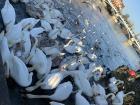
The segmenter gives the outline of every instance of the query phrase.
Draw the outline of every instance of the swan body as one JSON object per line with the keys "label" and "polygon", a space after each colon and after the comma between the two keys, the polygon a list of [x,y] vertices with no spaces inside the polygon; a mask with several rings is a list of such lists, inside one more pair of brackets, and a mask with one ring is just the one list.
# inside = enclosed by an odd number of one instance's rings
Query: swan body
{"label": "swan body", "polygon": [[64,27],[61,31],[61,34],[59,36],[64,39],[69,39],[73,36],[70,30],[69,30],[65,28]]}
{"label": "swan body", "polygon": [[17,57],[13,55],[12,54],[12,59],[10,63],[11,63],[10,66],[10,75],[20,86],[25,87],[29,86],[31,84],[32,80],[33,73],[29,73],[29,72],[26,66],[22,60],[21,60]]}
{"label": "swan body", "polygon": [[15,23],[16,16],[14,7],[10,4],[9,0],[6,0],[4,7],[2,8],[1,13],[3,20],[4,24],[6,27],[7,29],[6,30],[10,29],[8,28],[7,27],[12,27]]}
{"label": "swan body", "polygon": [[88,101],[85,99],[87,98],[85,98],[78,92],[77,94],[76,92],[75,101],[75,105],[90,105]]}
{"label": "swan body", "polygon": [[33,28],[30,32],[31,36],[34,37],[38,37],[39,35],[40,34],[44,32],[45,30],[41,27],[37,27],[39,28]]}
{"label": "swan body", "polygon": [[52,101],[51,103],[50,101],[50,105],[64,105],[64,104]]}
{"label": "swan body", "polygon": [[48,35],[50,39],[56,39],[59,34],[60,34],[60,30],[56,28],[57,29],[52,29],[54,30],[50,31]]}
{"label": "swan body", "polygon": [[45,20],[41,20],[41,25],[45,30],[46,32],[50,32],[52,29],[51,25],[50,24],[50,23]]}
{"label": "swan body", "polygon": [[30,32],[26,30],[22,31],[23,33],[23,37],[24,45],[23,43],[24,50],[23,54],[24,58],[27,58],[29,56],[31,48],[31,41],[30,36]]}
{"label": "swan body", "polygon": [[50,74],[47,75],[37,82],[35,86],[32,86],[25,89],[28,91],[32,91],[38,88],[39,87],[41,87],[43,89],[55,89],[59,84],[67,75],[67,73],[65,72],[58,72]]}
{"label": "swan body", "polygon": [[55,47],[46,47],[42,48],[42,49],[46,55],[55,56],[60,54],[61,53],[59,49]]}
{"label": "swan body", "polygon": [[22,20],[18,23],[22,28],[23,29],[27,28],[25,29],[31,29],[41,20],[39,19],[31,18],[27,18]]}
{"label": "swan body", "polygon": [[68,45],[64,46],[64,48],[67,52],[72,54],[76,53],[80,53],[79,54],[83,52],[83,49],[79,46],[73,44],[73,45],[66,46]]}
{"label": "swan body", "polygon": [[89,82],[86,77],[85,73],[82,71],[69,71],[70,75],[71,76],[75,79],[74,80],[75,83],[84,94],[90,97],[94,96],[93,95],[93,90]]}
{"label": "swan body", "polygon": [[115,97],[114,95],[112,98],[112,105],[123,105],[123,98],[128,95],[130,94],[134,94],[136,93],[132,91],[126,94],[125,95],[123,91],[121,91],[117,93]]}
{"label": "swan body", "polygon": [[52,100],[59,101],[63,101],[67,99],[70,95],[72,93],[73,87],[71,83],[72,82],[67,82],[60,84],[56,89],[54,93],[55,94],[49,95],[51,96],[45,95],[37,95],[27,94],[27,97],[30,98],[48,98]]}
{"label": "swan body", "polygon": [[51,9],[50,14],[52,19],[61,19],[59,20],[64,19],[63,15],[59,10],[55,9]]}
{"label": "swan body", "polygon": [[92,54],[88,53],[87,56],[91,61],[95,61],[97,58],[97,57],[94,53]]}
{"label": "swan body", "polygon": [[30,55],[31,57],[30,62],[29,60],[29,64],[33,65],[33,69],[36,70],[38,77],[39,78],[44,75],[49,73],[51,69],[52,64],[52,60],[51,57],[46,57],[46,55],[38,48],[36,48],[35,51],[36,52]]}
{"label": "swan body", "polygon": [[6,69],[8,74],[6,75],[9,75],[9,71],[8,73],[10,64],[11,54],[8,46],[8,42],[6,36],[5,38],[4,33],[1,33],[0,35],[3,35],[3,37],[1,39],[0,47],[0,51],[2,59],[3,65],[5,65],[6,63],[7,68],[8,69]]}
{"label": "swan body", "polygon": [[21,28],[20,24],[17,24],[15,25],[9,29],[5,35],[8,41],[9,48],[10,47],[11,47],[15,44],[21,42],[22,38],[22,26]]}
{"label": "swan body", "polygon": [[96,105],[108,105],[108,103],[104,96],[95,96],[94,99]]}
{"label": "swan body", "polygon": [[53,29],[63,29],[64,26],[59,20],[55,19],[50,19],[48,22],[54,26]]}

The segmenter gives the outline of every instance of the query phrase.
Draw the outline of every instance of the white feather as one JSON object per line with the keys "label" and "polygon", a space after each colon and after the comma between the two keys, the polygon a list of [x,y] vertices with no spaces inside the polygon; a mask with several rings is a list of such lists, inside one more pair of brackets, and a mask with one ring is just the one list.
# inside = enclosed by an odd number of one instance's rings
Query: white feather
{"label": "white feather", "polygon": [[56,39],[59,34],[60,36],[60,30],[59,29],[55,29],[51,31],[50,31],[48,35],[50,39]]}
{"label": "white feather", "polygon": [[45,30],[46,32],[50,32],[52,29],[51,25],[50,24],[50,23],[45,20],[41,20],[41,25]]}
{"label": "white feather", "polygon": [[33,28],[30,32],[31,36],[34,37],[38,37],[39,35],[40,34],[44,32],[45,30],[41,27],[37,27],[39,28]]}
{"label": "white feather", "polygon": [[69,30],[65,28],[63,28],[60,35],[59,36],[64,39],[69,39],[73,36],[70,30]]}

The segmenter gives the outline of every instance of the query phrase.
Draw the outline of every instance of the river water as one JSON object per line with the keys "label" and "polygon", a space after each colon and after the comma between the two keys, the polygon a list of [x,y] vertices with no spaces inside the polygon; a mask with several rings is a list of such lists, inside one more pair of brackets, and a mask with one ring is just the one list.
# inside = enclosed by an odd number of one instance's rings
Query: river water
{"label": "river water", "polygon": [[[109,17],[104,16],[103,10],[100,11],[96,6],[97,5],[91,5],[95,7],[94,10],[91,6],[81,2],[80,0],[72,0],[72,3],[68,3],[68,1],[66,0],[61,0],[61,2],[57,2],[60,0],[57,0],[55,3],[56,8],[58,8],[64,15],[67,21],[67,23],[66,27],[70,29],[73,33],[81,35],[84,37],[85,47],[86,45],[85,50],[89,51],[90,52],[93,48],[98,58],[96,62],[97,65],[102,65],[107,70],[114,70],[119,66],[123,65],[127,65],[134,69],[139,69],[139,58],[137,54],[133,48],[124,44],[124,41],[126,41],[126,36],[120,33],[118,35],[118,31],[115,31],[114,28],[110,22],[111,22]],[[49,105],[49,100],[44,99],[46,100],[35,99],[31,100],[25,99],[21,97],[21,93],[24,93],[24,89],[23,89],[19,87],[10,79],[8,81],[9,90],[12,103],[12,105]],[[16,8],[17,17],[18,21],[23,18],[28,17],[28,16],[25,12],[25,7],[23,4],[19,3],[18,4],[14,4],[15,10]],[[71,95],[67,102],[65,100],[66,105],[74,105],[74,95]],[[4,0],[0,0],[0,7],[2,7],[3,3]],[[87,23],[84,21],[88,21],[88,24],[84,24]],[[75,24],[75,22],[77,22],[80,24]]]}

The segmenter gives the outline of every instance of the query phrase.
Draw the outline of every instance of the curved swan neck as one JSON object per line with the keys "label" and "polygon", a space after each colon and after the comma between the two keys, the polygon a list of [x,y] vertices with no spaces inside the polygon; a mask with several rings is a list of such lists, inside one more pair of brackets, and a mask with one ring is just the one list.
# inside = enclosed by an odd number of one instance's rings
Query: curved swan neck
{"label": "curved swan neck", "polygon": [[115,96],[113,93],[110,93],[106,95],[106,97],[107,99],[110,95],[112,100],[116,97]]}
{"label": "curved swan neck", "polygon": [[129,92],[125,94],[124,93],[124,97],[131,94],[136,94],[134,93],[136,92],[132,91],[130,92]]}
{"label": "curved swan neck", "polygon": [[124,81],[118,80],[117,79],[116,85],[124,84]]}

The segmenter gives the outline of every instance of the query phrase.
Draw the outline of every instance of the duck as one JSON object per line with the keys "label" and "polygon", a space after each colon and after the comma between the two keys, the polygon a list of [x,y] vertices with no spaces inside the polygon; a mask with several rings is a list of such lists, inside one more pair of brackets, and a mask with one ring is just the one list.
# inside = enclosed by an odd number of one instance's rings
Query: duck
{"label": "duck", "polygon": [[123,91],[119,91],[116,95],[117,96],[113,95],[112,96],[112,105],[123,105],[123,98],[127,96],[127,95],[134,94],[136,93],[133,91],[129,92],[126,94],[125,95]]}
{"label": "duck", "polygon": [[71,82],[67,81],[69,82],[65,82],[59,85],[56,89],[54,93],[55,94],[49,95],[40,95],[26,94],[27,98],[48,98],[52,100],[59,101],[63,101],[67,99],[69,97],[73,90],[73,86]]}
{"label": "duck", "polygon": [[43,29],[45,28],[39,27],[31,29],[30,34],[32,37],[37,37],[46,30]]}
{"label": "duck", "polygon": [[52,31],[52,28],[50,24],[47,20],[43,19],[41,21],[41,27],[44,28],[45,32],[49,32]]}
{"label": "duck", "polygon": [[32,80],[33,73],[31,71],[29,74],[29,71],[27,67],[23,61],[17,57],[13,55],[15,54],[11,53],[11,57],[12,56],[10,60],[10,64],[9,69],[10,70],[9,73],[12,78],[16,81],[16,83],[22,87],[28,87],[30,84],[31,86]]}
{"label": "duck", "polygon": [[90,105],[90,104],[87,100],[86,98],[81,95],[82,91],[80,91],[76,93],[75,98],[75,105]]}
{"label": "duck", "polygon": [[64,105],[64,104],[52,101],[51,103],[50,101],[50,105]]}
{"label": "duck", "polygon": [[49,38],[54,40],[54,38],[55,40],[60,33],[60,30],[56,28],[52,30],[51,30],[48,35]]}
{"label": "duck", "polygon": [[35,85],[36,86],[32,86],[25,89],[29,92],[30,92],[38,88],[38,87],[42,87],[40,88],[46,90],[51,90],[56,88],[60,83],[63,79],[69,75],[67,71],[62,71],[64,72],[57,72],[51,73],[45,76],[38,81]]}
{"label": "duck", "polygon": [[70,39],[73,35],[70,30],[69,30],[65,28],[64,27],[61,31],[61,34],[58,35],[63,39]]}
{"label": "duck", "polygon": [[[7,32],[8,31],[10,27],[11,28],[15,23],[16,15],[14,7],[10,4],[9,0],[6,0],[5,3],[4,7],[1,9],[1,13],[4,24],[6,27]],[[10,18],[9,19],[9,17],[10,17]]]}
{"label": "duck", "polygon": [[118,80],[114,77],[113,77],[109,79],[109,85],[108,85],[110,92],[114,93],[118,92],[118,88],[117,85],[122,84],[124,84],[124,82],[120,80]]}
{"label": "duck", "polygon": [[1,34],[0,38],[1,36],[0,40],[1,39],[0,47],[0,51],[2,59],[3,66],[4,65],[6,65],[6,77],[9,77],[9,72],[8,72],[10,68],[10,64],[11,62],[10,61],[11,57],[11,53],[9,47],[8,48],[8,43],[7,39],[4,35],[4,31],[2,32],[1,32],[0,36]]}
{"label": "duck", "polygon": [[34,39],[35,37],[35,42],[27,59],[26,60],[26,65],[27,63],[32,65],[34,67],[29,68],[30,72],[31,71],[35,70],[37,73],[37,75],[38,79],[39,79],[46,74],[48,74],[50,72],[52,64],[52,58],[50,57],[46,57],[46,56],[43,52],[43,51],[36,47],[38,42],[38,40],[35,36]]}

